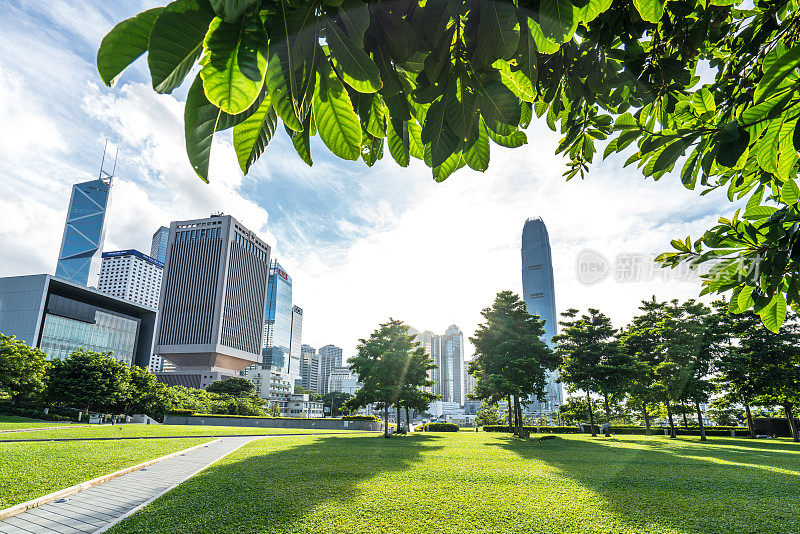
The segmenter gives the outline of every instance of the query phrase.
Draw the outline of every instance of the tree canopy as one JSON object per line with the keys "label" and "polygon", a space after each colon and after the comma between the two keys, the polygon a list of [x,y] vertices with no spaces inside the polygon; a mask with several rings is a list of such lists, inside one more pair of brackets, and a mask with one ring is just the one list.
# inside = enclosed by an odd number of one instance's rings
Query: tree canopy
{"label": "tree canopy", "polygon": [[725,189],[731,201],[749,197],[746,210],[725,218],[699,238],[674,239],[674,251],[658,258],[665,265],[714,263],[715,269],[705,277],[705,292],[735,291],[735,310],[754,309],[773,332],[783,322],[787,307],[800,305],[800,276],[797,252],[800,189],[796,182],[800,141],[800,39],[797,0],[755,0],[753,8],[739,9],[740,0],[375,0],[177,0],[120,22],[103,40],[97,56],[98,73],[111,86],[127,66],[145,52],[155,92],[171,93],[198,62],[201,67],[189,90],[185,110],[186,149],[194,170],[207,182],[212,140],[216,132],[233,129],[233,143],[242,171],[246,173],[266,149],[280,121],[302,161],[312,165],[310,138],[318,134],[328,149],[338,157],[372,165],[388,151],[399,165],[408,166],[411,158],[422,159],[439,181],[464,166],[480,171],[488,169],[491,143],[513,148],[528,142],[524,131],[536,117],[563,135],[555,151],[568,157],[567,179],[587,173],[602,142],[604,158],[615,152],[631,152],[626,165],[636,163],[644,175],[657,180],[674,170],[688,189]]}
{"label": "tree canopy", "polygon": [[46,355],[37,348],[28,346],[22,341],[13,336],[0,335],[0,393],[8,394],[14,404],[22,397],[35,395],[43,390],[46,365]]}

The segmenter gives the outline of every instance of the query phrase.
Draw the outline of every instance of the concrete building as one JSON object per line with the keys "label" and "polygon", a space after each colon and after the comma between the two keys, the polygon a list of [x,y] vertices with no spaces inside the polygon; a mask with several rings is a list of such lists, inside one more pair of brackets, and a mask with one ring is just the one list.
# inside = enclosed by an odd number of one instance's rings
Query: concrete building
{"label": "concrete building", "polygon": [[338,367],[333,369],[328,378],[328,383],[327,392],[341,392],[353,395],[364,385],[360,383],[359,384],[357,375],[353,374],[349,368],[345,367]]}
{"label": "concrete building", "polygon": [[252,382],[255,386],[257,395],[262,398],[267,400],[279,402],[287,400],[290,396],[294,394],[294,387],[295,377],[273,367],[266,367],[259,365],[249,367],[243,371],[243,376]]}
{"label": "concrete building", "polygon": [[171,223],[160,302],[155,353],[176,365],[175,371],[159,373],[159,379],[168,384],[204,388],[215,380],[236,376],[239,370],[260,362],[268,275],[270,262],[270,247],[231,216],[218,215],[208,218]]}
{"label": "concrete building", "polygon": [[315,392],[319,392],[319,357],[315,348],[304,344],[301,347],[300,370],[300,385],[306,390]]}
{"label": "concrete building", "polygon": [[150,252],[150,256],[163,264],[166,262],[166,256],[169,237],[169,228],[162,226],[153,234]]}
{"label": "concrete building", "polygon": [[158,308],[159,297],[161,289],[163,270],[163,263],[136,250],[123,250],[111,252],[103,252],[97,289],[110,295],[153,308]]}
{"label": "concrete building", "polygon": [[110,177],[76,184],[73,186],[60,250],[55,272],[56,277],[87,287],[90,280],[94,281],[99,269],[100,255],[104,238],[106,209],[108,205],[111,185]]}
{"label": "concrete building", "polygon": [[322,418],[324,404],[319,401],[313,401],[309,400],[309,394],[293,394],[284,400],[278,401],[278,405],[280,410],[281,416],[286,417],[315,418]]}
{"label": "concrete building", "polygon": [[0,332],[15,336],[29,345],[40,348],[51,359],[65,359],[74,349],[81,348],[101,352],[112,351],[114,358],[127,364],[147,367],[151,353],[156,317],[156,309],[126,301],[85,286],[48,275],[43,274],[0,278]]}
{"label": "concrete building", "polygon": [[321,395],[328,393],[329,378],[334,369],[343,367],[343,354],[342,349],[333,345],[325,345],[318,350],[319,364],[319,389],[317,392]]}
{"label": "concrete building", "polygon": [[[553,347],[552,338],[557,332],[557,325],[552,257],[548,231],[542,219],[537,217],[526,221],[523,228],[521,253],[522,259],[522,280],[523,296],[528,312],[545,320],[545,330],[544,341]],[[527,413],[554,413],[563,402],[563,393],[561,384],[557,382],[559,376],[557,371],[547,372],[546,392],[544,401],[534,398],[522,409]]]}
{"label": "concrete building", "polygon": [[440,418],[446,414],[462,414],[464,413],[457,402],[451,402],[440,400],[436,400],[431,403],[427,411],[432,416],[435,418]]}

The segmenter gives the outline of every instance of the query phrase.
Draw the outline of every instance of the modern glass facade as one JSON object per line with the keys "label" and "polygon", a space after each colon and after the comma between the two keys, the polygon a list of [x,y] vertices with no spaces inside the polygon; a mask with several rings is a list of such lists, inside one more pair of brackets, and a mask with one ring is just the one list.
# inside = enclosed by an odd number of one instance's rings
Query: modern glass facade
{"label": "modern glass facade", "polygon": [[292,301],[292,283],[291,278],[277,261],[273,261],[270,266],[267,290],[267,301],[264,321],[266,333],[264,347],[262,352],[263,360],[263,365],[270,365],[285,373],[289,372],[292,337],[292,320],[293,316]]}
{"label": "modern glass facade", "polygon": [[78,348],[100,352],[112,351],[114,360],[122,361],[128,365],[133,365],[138,326],[138,320],[98,310],[95,313],[95,323],[90,323],[47,313],[45,318],[40,349],[51,359],[65,359],[73,351]]}
{"label": "modern glass facade", "polygon": [[288,373],[299,378],[301,377],[300,369],[302,338],[303,309],[298,306],[292,306],[292,322],[290,348],[290,356],[288,369]]}
{"label": "modern glass facade", "polygon": [[99,264],[104,235],[105,217],[110,191],[110,181],[98,179],[87,182],[76,184],[73,187],[59,256],[55,275],[60,278],[86,286],[89,282],[91,275],[96,274]]}
{"label": "modern glass facade", "polygon": [[[523,296],[528,312],[545,320],[545,330],[544,341],[553,347],[552,338],[557,332],[554,283],[551,248],[547,229],[542,219],[538,217],[526,221],[523,228],[521,253],[522,257],[522,276]],[[563,401],[563,395],[557,371],[548,372],[545,399],[542,403],[535,399],[527,406],[527,411],[550,413],[557,410]]]}
{"label": "modern glass facade", "polygon": [[166,261],[166,257],[169,237],[169,228],[162,226],[153,234],[151,246],[150,256],[155,259],[163,265]]}

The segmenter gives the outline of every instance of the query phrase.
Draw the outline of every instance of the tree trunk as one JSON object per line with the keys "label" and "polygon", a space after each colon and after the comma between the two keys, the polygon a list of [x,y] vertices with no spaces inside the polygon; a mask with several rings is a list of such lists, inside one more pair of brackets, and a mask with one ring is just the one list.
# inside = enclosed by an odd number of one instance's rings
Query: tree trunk
{"label": "tree trunk", "polygon": [[689,431],[688,423],[686,405],[682,403],[682,412],[685,430]]}
{"label": "tree trunk", "polygon": [[399,401],[396,405],[396,431],[399,432],[401,428],[401,409]]}
{"label": "tree trunk", "polygon": [[406,419],[406,423],[407,431],[411,433],[411,424],[408,406],[405,406]]}
{"label": "tree trunk", "polygon": [[593,413],[593,409],[589,390],[587,390],[587,400],[589,412],[590,420],[591,433],[592,437],[597,437],[595,429],[595,425]]}
{"label": "tree trunk", "polygon": [[646,428],[646,434],[651,436],[652,432],[650,423],[649,414],[647,408],[646,403],[642,403],[642,410],[644,417]]}
{"label": "tree trunk", "polygon": [[755,431],[753,423],[752,416],[749,404],[746,400],[744,404],[746,412],[747,421],[749,432],[751,438],[755,438]]}
{"label": "tree trunk", "polygon": [[511,401],[511,397],[509,394],[507,397],[508,419],[508,424],[509,430],[513,432],[513,431],[514,426],[512,412],[513,414],[513,405]]}
{"label": "tree trunk", "polygon": [[674,424],[673,415],[670,403],[668,399],[665,402],[667,410],[669,423],[670,427],[670,438],[676,438],[675,428]]}
{"label": "tree trunk", "polygon": [[604,393],[603,395],[604,399],[604,406],[607,418],[609,424],[610,426],[611,420],[611,415],[608,397],[608,395]]}
{"label": "tree trunk", "polygon": [[388,403],[386,403],[384,409],[384,425],[385,423],[384,436],[385,438],[389,438],[389,430],[388,421],[389,407]]}
{"label": "tree trunk", "polygon": [[783,406],[789,423],[789,427],[790,433],[792,437],[795,442],[800,442],[800,437],[798,434],[798,429],[796,428],[794,419],[792,411],[792,404],[786,404]]}
{"label": "tree trunk", "polygon": [[700,430],[700,437],[701,441],[707,441],[707,439],[703,421],[702,418],[702,413],[699,401],[695,401],[695,407],[697,412],[697,416]]}
{"label": "tree trunk", "polygon": [[521,436],[522,427],[521,406],[519,396],[515,394],[514,398],[514,402],[516,425],[516,429],[515,433],[517,436]]}

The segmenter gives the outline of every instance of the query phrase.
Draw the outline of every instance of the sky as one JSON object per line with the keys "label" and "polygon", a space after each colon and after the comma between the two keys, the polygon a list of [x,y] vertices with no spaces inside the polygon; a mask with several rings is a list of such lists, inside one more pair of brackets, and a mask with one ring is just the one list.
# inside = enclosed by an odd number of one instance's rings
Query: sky
{"label": "sky", "polygon": [[[143,1],[128,2],[0,0],[0,213],[0,276],[54,272],[72,184],[98,176],[104,144],[119,152],[107,220],[105,250],[136,248],[148,253],[153,231],[172,221],[205,217],[216,210],[232,215],[272,245],[273,254],[293,278],[294,303],[304,309],[303,342],[318,347],[329,343],[344,347],[345,357],[353,355],[358,341],[391,316],[420,329],[441,333],[454,323],[469,337],[481,321],[480,313],[500,290],[521,291],[521,230],[527,217],[542,216],[551,237],[557,310],[599,308],[620,328],[634,316],[641,301],[655,294],[660,300],[694,298],[700,292],[699,280],[680,272],[655,272],[650,259],[669,248],[671,238],[695,237],[734,209],[722,194],[705,195],[684,189],[676,175],[646,181],[635,166],[622,168],[627,155],[596,161],[586,179],[563,180],[566,160],[554,154],[560,136],[536,121],[527,131],[529,144],[514,150],[493,145],[490,169],[483,174],[463,168],[443,183],[435,183],[421,161],[400,169],[388,155],[372,168],[332,157],[317,138],[312,141],[313,167],[306,166],[295,153],[281,129],[247,177],[238,168],[229,135],[217,135],[212,149],[209,185],[193,173],[185,154],[183,136],[183,105],[193,74],[170,96],[152,91],[144,57],[138,60],[111,90],[101,83],[94,62],[101,39],[116,23],[158,3]],[[587,266],[605,266],[597,276]]]}

